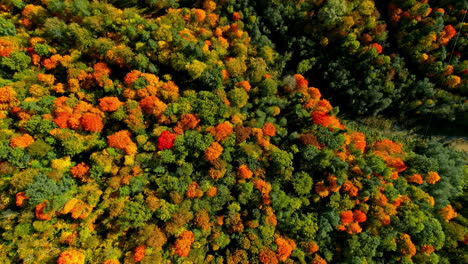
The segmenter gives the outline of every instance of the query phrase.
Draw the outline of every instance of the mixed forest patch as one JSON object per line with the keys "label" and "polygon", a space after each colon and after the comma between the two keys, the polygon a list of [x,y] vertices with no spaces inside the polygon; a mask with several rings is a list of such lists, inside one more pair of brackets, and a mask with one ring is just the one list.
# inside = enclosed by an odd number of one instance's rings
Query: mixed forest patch
{"label": "mixed forest patch", "polygon": [[0,1],[0,263],[116,264],[153,263],[458,263],[467,262],[468,222],[466,185],[468,171],[466,151],[404,131],[395,132],[385,119],[435,122],[463,131],[468,123],[466,39],[466,1],[366,0],[259,1],[166,0],[162,1],[8,0]]}

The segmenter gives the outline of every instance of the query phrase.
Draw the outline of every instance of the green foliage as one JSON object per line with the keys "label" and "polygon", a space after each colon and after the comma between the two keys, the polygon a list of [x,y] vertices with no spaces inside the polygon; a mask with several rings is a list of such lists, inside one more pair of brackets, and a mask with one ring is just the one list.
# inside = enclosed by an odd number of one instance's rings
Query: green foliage
{"label": "green foliage", "polygon": [[11,20],[7,19],[4,17],[0,17],[0,36],[15,36],[16,34],[16,30],[15,26],[12,22]]}

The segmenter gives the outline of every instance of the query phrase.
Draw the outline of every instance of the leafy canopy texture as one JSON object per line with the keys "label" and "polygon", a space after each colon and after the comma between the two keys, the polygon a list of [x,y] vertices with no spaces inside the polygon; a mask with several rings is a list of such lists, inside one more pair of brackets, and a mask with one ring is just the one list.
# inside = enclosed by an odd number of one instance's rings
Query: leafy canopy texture
{"label": "leafy canopy texture", "polygon": [[[33,264],[206,263],[461,263],[467,261],[466,187],[466,155],[439,143],[411,138],[385,138],[366,127],[351,129],[314,83],[324,84],[323,94],[345,95],[337,102],[351,102],[356,108],[349,111],[368,114],[399,108],[412,114],[432,111],[438,117],[448,120],[463,111],[466,89],[464,53],[454,54],[453,65],[448,65],[445,48],[456,35],[455,18],[465,11],[455,3],[446,10],[429,8],[426,1],[388,1],[394,44],[411,63],[422,62],[417,68],[425,79],[411,75],[398,54],[389,54],[388,33],[374,1],[210,1],[118,1],[58,0],[36,1],[7,0],[0,3],[0,262]],[[291,37],[291,46],[277,41],[284,36]],[[289,36],[292,27],[301,34]],[[461,50],[467,42],[460,36]],[[411,43],[418,38],[415,50]]]}

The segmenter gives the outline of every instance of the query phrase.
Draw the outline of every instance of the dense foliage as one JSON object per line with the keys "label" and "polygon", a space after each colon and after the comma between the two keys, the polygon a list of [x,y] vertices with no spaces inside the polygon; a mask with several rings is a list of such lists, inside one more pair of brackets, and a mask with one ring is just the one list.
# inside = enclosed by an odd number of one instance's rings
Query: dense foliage
{"label": "dense foliage", "polygon": [[[452,119],[466,111],[466,88],[463,35],[453,60],[447,59],[446,48],[453,41],[457,18],[465,11],[455,3],[445,12],[433,10],[423,1],[388,1],[389,31],[373,1],[174,1],[119,1],[57,0],[35,1],[5,0],[0,3],[0,263],[116,264],[121,263],[457,263],[467,262],[468,225],[466,203],[467,156],[440,143],[413,138],[389,139],[365,128],[352,129],[337,117],[338,112],[306,78],[323,85],[345,107],[364,115],[389,109],[400,109],[402,114],[432,113],[442,119]],[[436,36],[432,48],[423,43],[413,45],[411,35]],[[412,74],[403,61],[416,65]],[[385,42],[395,33],[395,44]]]}

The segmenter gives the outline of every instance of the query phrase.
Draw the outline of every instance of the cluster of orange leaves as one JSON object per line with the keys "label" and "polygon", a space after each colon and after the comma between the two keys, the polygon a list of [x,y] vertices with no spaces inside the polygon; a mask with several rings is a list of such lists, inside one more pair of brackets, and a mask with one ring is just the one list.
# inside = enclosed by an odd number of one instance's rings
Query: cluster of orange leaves
{"label": "cluster of orange leaves", "polygon": [[198,183],[197,182],[193,182],[190,184],[189,185],[186,193],[186,197],[191,199],[195,198],[199,198],[203,196],[203,192],[200,187]]}
{"label": "cluster of orange leaves", "polygon": [[253,172],[247,167],[249,166],[242,164],[238,169],[238,170],[237,174],[240,179],[248,179],[252,177],[253,176]]}
{"label": "cluster of orange leaves", "polygon": [[191,245],[193,244],[194,240],[194,235],[192,231],[184,231],[177,239],[174,244],[174,250],[176,254],[182,257],[187,257],[190,251]]}
{"label": "cluster of orange leaves", "polygon": [[9,57],[10,55],[13,51],[13,44],[9,41],[5,39],[0,38],[0,57]]}
{"label": "cluster of orange leaves", "polygon": [[62,213],[65,214],[71,213],[72,218],[75,219],[83,219],[87,217],[91,212],[93,208],[92,207],[92,206],[79,199],[75,198],[70,199],[65,205],[62,210]]}
{"label": "cluster of orange leaves", "polygon": [[396,172],[401,172],[407,169],[406,165],[404,163],[401,158],[404,154],[402,148],[402,144],[399,144],[387,139],[383,139],[374,143],[374,154],[382,158],[385,162],[388,167],[394,168]]}
{"label": "cluster of orange leaves", "polygon": [[132,141],[131,137],[131,133],[127,130],[122,130],[120,131],[115,133],[107,137],[108,145],[111,147],[124,150],[129,155],[136,154],[137,150],[137,148],[136,144]]}
{"label": "cluster of orange leaves", "polygon": [[214,142],[205,150],[205,154],[204,155],[205,159],[209,161],[213,161],[215,160],[222,154],[223,148],[219,143],[215,142]]}
{"label": "cluster of orange leaves", "polygon": [[34,138],[28,134],[23,134],[23,135],[11,138],[10,141],[10,146],[13,147],[25,148],[29,146],[34,142]]}
{"label": "cluster of orange leaves", "polygon": [[84,264],[85,262],[85,255],[79,251],[72,249],[68,249],[70,250],[63,251],[60,255],[57,261],[57,264]]}
{"label": "cluster of orange leaves", "polygon": [[117,97],[104,97],[99,99],[99,105],[101,110],[105,112],[113,112],[120,108],[123,104]]}
{"label": "cluster of orange leaves", "polygon": [[450,204],[446,206],[439,210],[439,212],[443,219],[448,222],[449,221],[454,218],[458,216],[458,215],[453,208]]}
{"label": "cluster of orange leaves", "polygon": [[55,117],[54,122],[61,128],[79,129],[81,126],[85,131],[96,132],[101,132],[104,126],[102,119],[104,115],[102,111],[88,103],[83,101],[79,101],[74,108],[70,107],[66,103],[69,98],[64,96],[55,99],[54,104],[56,108],[55,113],[56,119]]}
{"label": "cluster of orange leaves", "polygon": [[414,256],[416,253],[417,252],[416,247],[412,241],[410,235],[409,235],[405,233],[399,237],[400,245],[400,250],[403,255],[412,256]]}
{"label": "cluster of orange leaves", "polygon": [[44,212],[44,210],[47,205],[47,201],[45,201],[41,203],[37,205],[36,206],[35,211],[35,215],[37,219],[42,220],[49,220],[53,217],[51,215]]}
{"label": "cluster of orange leaves", "polygon": [[137,247],[136,247],[134,251],[134,255],[133,257],[135,262],[139,262],[142,261],[145,256],[146,252],[146,247],[145,245],[141,245]]}
{"label": "cluster of orange leaves", "polygon": [[80,163],[70,168],[70,172],[73,177],[76,178],[80,179],[83,182],[89,181],[90,180],[85,177],[88,174],[89,170],[90,169],[88,165],[83,162]]}
{"label": "cluster of orange leaves", "polygon": [[262,179],[257,179],[253,181],[254,187],[258,190],[259,190],[262,196],[262,202],[267,205],[271,203],[270,194],[272,188],[270,183],[267,182]]}
{"label": "cluster of orange leaves", "polygon": [[340,213],[341,225],[340,225],[336,228],[341,231],[348,231],[346,232],[350,234],[363,232],[362,231],[362,227],[358,224],[363,222],[367,221],[367,217],[365,213],[360,210],[354,210],[354,212],[349,210]]}
{"label": "cluster of orange leaves", "polygon": [[292,252],[296,247],[294,240],[286,238],[286,239],[279,236],[277,236],[275,240],[275,242],[277,246],[277,252],[278,258],[280,261],[284,261],[290,256]]}
{"label": "cluster of orange leaves", "polygon": [[24,201],[28,199],[29,197],[26,196],[25,192],[20,192],[15,195],[15,202],[16,206],[20,207],[24,205]]}

